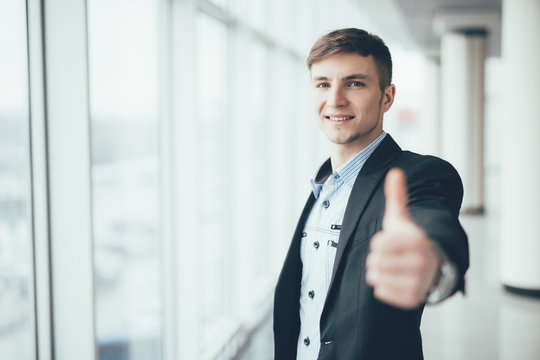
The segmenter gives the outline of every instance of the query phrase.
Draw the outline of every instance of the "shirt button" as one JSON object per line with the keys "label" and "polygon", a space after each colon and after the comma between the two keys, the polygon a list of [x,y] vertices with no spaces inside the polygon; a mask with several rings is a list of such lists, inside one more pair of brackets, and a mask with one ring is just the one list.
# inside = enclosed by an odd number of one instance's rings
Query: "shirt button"
{"label": "shirt button", "polygon": [[314,291],[312,289],[308,294],[309,298],[313,299],[315,295]]}
{"label": "shirt button", "polygon": [[331,203],[327,200],[325,200],[322,205],[323,205],[324,208],[328,208],[330,204]]}
{"label": "shirt button", "polygon": [[320,245],[318,241],[316,241],[313,243],[313,247],[316,249],[318,249]]}
{"label": "shirt button", "polygon": [[302,237],[306,237],[307,235],[306,231],[305,233],[304,231],[302,234]]}
{"label": "shirt button", "polygon": [[310,341],[309,337],[306,337],[303,342],[304,342],[304,344],[305,346],[309,346],[310,345]]}

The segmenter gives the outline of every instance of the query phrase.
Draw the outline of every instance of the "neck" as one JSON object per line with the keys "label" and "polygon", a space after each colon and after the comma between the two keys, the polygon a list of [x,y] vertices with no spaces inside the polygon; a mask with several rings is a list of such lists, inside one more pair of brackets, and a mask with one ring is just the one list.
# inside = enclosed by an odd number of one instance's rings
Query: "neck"
{"label": "neck", "polygon": [[383,132],[382,131],[372,138],[368,140],[363,142],[344,144],[331,144],[330,149],[330,155],[332,167],[332,171],[336,170],[344,164],[354,156],[371,144]]}
{"label": "neck", "polygon": [[330,151],[330,155],[332,167],[332,170],[335,171],[339,168],[360,151],[365,147],[359,149],[357,148],[345,148],[342,146],[337,146],[332,144]]}

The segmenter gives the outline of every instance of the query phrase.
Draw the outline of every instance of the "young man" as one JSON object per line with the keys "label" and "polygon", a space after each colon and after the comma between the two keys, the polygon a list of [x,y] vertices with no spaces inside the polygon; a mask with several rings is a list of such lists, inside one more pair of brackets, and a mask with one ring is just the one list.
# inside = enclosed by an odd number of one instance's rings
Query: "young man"
{"label": "young man", "polygon": [[467,237],[458,220],[463,192],[461,180],[453,167],[443,160],[402,150],[383,129],[383,115],[392,105],[396,89],[391,83],[392,63],[388,48],[379,37],[358,29],[341,29],[325,35],[314,44],[307,61],[312,80],[314,105],[320,127],[330,141],[330,157],[318,170],[311,181],[313,188],[297,226],[276,287],[274,307],[274,328],[275,358],[279,360],[296,359],[360,360],[423,359],[419,326],[424,304],[438,302],[464,289],[464,276],[469,260]]}

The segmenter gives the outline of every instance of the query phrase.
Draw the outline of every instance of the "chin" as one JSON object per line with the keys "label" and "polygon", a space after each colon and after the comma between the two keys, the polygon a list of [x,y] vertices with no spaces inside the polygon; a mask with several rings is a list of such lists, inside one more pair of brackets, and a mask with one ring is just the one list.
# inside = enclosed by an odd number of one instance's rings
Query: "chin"
{"label": "chin", "polygon": [[352,141],[353,143],[352,139],[348,138],[344,139],[345,138],[330,138],[330,140],[333,144],[340,145],[346,145],[351,143]]}

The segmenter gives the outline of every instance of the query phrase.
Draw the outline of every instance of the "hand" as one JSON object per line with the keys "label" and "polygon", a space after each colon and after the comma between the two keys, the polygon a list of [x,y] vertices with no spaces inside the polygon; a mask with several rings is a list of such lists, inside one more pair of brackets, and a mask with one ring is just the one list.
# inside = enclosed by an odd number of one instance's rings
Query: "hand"
{"label": "hand", "polygon": [[386,205],[382,229],[371,239],[370,250],[366,263],[366,282],[374,288],[374,296],[380,300],[392,305],[406,309],[413,309],[425,301],[428,291],[433,284],[437,275],[440,264],[440,260],[437,251],[424,231],[414,223],[407,208],[407,200],[408,196],[405,175],[401,169],[391,169],[386,177],[384,188]]}

